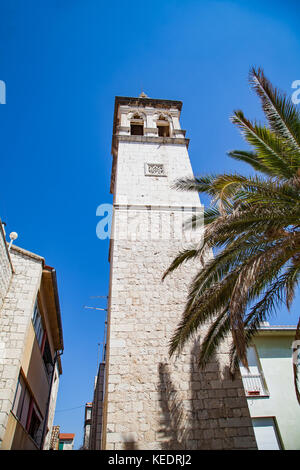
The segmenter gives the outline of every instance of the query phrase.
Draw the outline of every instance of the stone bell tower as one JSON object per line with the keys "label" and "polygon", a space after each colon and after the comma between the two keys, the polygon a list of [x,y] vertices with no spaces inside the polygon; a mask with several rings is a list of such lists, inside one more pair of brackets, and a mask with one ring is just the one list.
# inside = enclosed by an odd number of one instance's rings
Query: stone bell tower
{"label": "stone bell tower", "polygon": [[102,449],[246,449],[257,448],[241,379],[231,380],[226,368],[229,347],[227,343],[204,372],[196,368],[197,341],[190,342],[179,356],[170,360],[168,353],[169,341],[182,315],[188,287],[197,266],[190,264],[183,266],[162,282],[162,275],[176,255],[190,239],[184,239],[189,233],[182,234],[182,222],[203,209],[197,193],[180,192],[172,188],[173,182],[180,177],[193,175],[188,153],[188,140],[180,125],[181,102],[149,98],[143,94],[138,98],[128,97],[115,97],[112,149],[113,158],[111,190],[114,196],[114,206],[110,254],[110,287],[108,309],[108,323],[102,427]]}

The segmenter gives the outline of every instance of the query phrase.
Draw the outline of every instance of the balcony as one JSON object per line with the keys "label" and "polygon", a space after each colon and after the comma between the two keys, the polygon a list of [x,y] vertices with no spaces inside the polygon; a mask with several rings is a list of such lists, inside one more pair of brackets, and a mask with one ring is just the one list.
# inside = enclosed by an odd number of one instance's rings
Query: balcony
{"label": "balcony", "polygon": [[259,374],[251,374],[243,375],[242,378],[245,391],[247,397],[256,397],[269,396],[269,394],[266,388],[264,379],[262,375],[262,374],[257,373]]}

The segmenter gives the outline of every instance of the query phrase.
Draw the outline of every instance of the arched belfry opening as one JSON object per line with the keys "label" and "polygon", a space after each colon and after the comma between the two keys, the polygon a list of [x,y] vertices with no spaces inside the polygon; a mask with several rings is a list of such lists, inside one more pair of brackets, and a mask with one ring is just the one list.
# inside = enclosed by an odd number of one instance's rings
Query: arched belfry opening
{"label": "arched belfry opening", "polygon": [[144,134],[144,121],[142,117],[139,113],[135,113],[132,117],[130,121],[130,131],[131,135],[139,135],[143,136]]}
{"label": "arched belfry opening", "polygon": [[163,115],[160,115],[157,121],[158,136],[161,137],[170,137],[170,127],[168,119]]}

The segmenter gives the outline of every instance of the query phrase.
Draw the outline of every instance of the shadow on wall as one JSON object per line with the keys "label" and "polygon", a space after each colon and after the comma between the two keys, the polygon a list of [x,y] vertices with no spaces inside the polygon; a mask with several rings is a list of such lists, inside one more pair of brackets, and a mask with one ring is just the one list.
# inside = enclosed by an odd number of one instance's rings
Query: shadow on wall
{"label": "shadow on wall", "polygon": [[170,366],[166,363],[160,363],[158,368],[160,380],[161,408],[162,413],[160,433],[161,446],[163,450],[175,450],[179,449],[188,450],[198,449],[209,450],[247,448],[255,448],[255,444],[251,422],[243,389],[239,375],[233,380],[230,375],[228,366],[221,371],[215,355],[204,370],[200,370],[196,362],[198,345],[196,341],[192,349],[190,368],[190,400],[183,400],[180,396],[180,391],[176,389],[171,377]]}
{"label": "shadow on wall", "polygon": [[160,363],[158,367],[160,382],[160,398],[162,414],[161,423],[161,427],[159,431],[162,441],[162,449],[167,450],[174,449],[183,450],[187,449],[187,444],[191,437],[190,417],[188,417],[187,413],[173,383],[172,382],[168,363]]}
{"label": "shadow on wall", "polygon": [[129,440],[125,440],[123,444],[124,449],[122,450],[138,450],[138,447],[136,443],[132,438],[132,440],[128,439]]}
{"label": "shadow on wall", "polygon": [[[199,342],[195,342],[191,351],[190,374],[188,397],[183,395],[185,393],[178,390],[172,380],[170,363],[159,363],[158,367],[161,416],[158,441],[162,450],[214,450],[255,449],[255,439],[246,399],[239,372],[233,381],[229,372],[229,368],[225,367],[221,372],[217,356],[214,356],[204,370],[200,370],[196,361]],[[127,440],[124,444],[124,450],[138,449],[137,443],[133,440]]]}

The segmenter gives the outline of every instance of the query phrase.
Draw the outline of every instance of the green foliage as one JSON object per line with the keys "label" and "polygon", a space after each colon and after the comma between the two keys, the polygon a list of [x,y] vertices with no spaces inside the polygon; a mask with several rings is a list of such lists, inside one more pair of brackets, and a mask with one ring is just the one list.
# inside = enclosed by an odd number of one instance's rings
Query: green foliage
{"label": "green foliage", "polygon": [[[187,260],[194,259],[198,261],[200,268],[191,283],[183,316],[170,342],[170,355],[180,351],[189,338],[203,325],[210,321],[210,326],[204,339],[199,354],[199,367],[205,367],[222,340],[231,332],[233,340],[231,355],[231,370],[233,375],[240,362],[248,368],[246,351],[261,322],[271,317],[281,303],[285,303],[290,309],[299,280],[300,265],[300,115],[291,100],[274,88],[261,70],[252,68],[250,72],[250,82],[259,97],[268,125],[261,125],[246,119],[242,111],[235,111],[231,119],[251,147],[252,151],[230,151],[229,157],[249,164],[256,172],[255,177],[236,174],[207,175],[194,178],[182,178],[174,186],[179,190],[210,194],[212,199],[211,206],[204,212],[204,237],[202,246],[186,250],[178,254],[164,275],[163,279]],[[294,367],[295,387],[298,401],[300,401],[297,367]],[[295,338],[299,338],[299,322]],[[195,222],[195,217],[185,225]],[[215,256],[210,255],[215,250]]]}

